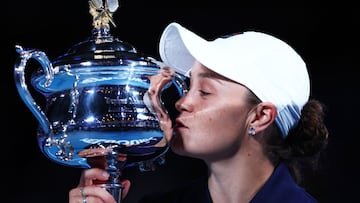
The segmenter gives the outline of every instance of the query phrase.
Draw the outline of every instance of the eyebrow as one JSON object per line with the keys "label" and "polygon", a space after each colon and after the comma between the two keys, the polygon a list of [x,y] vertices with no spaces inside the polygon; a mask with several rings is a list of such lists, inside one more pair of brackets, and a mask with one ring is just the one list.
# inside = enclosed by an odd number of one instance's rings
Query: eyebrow
{"label": "eyebrow", "polygon": [[[210,71],[208,72],[201,72],[197,75],[200,77],[209,78],[220,78],[224,77],[214,72]],[[190,78],[192,75],[191,71],[189,74]]]}
{"label": "eyebrow", "polygon": [[[228,79],[223,76],[218,74],[219,73],[211,72],[201,72],[197,74],[199,76],[197,77],[203,78],[207,78],[212,79],[220,83],[222,83],[222,80],[226,80]],[[192,76],[191,71],[189,74],[190,78]]]}

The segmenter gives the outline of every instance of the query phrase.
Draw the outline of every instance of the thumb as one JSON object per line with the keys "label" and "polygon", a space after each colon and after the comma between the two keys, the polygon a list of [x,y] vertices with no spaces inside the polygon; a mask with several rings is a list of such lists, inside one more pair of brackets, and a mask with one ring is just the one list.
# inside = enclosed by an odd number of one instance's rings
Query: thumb
{"label": "thumb", "polygon": [[131,184],[131,182],[130,181],[125,179],[126,180],[122,180],[121,183],[123,187],[122,192],[122,199],[124,199],[127,195],[129,191]]}

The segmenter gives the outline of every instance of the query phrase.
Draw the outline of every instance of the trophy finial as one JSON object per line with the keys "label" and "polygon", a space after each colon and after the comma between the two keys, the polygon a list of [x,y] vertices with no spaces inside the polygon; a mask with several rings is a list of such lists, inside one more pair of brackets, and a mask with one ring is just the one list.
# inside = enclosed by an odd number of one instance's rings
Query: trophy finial
{"label": "trophy finial", "polygon": [[116,26],[112,17],[114,12],[118,9],[119,5],[119,0],[89,0],[89,12],[93,17],[93,24],[94,28],[98,29],[103,28],[110,28],[109,23],[111,23],[115,28]]}

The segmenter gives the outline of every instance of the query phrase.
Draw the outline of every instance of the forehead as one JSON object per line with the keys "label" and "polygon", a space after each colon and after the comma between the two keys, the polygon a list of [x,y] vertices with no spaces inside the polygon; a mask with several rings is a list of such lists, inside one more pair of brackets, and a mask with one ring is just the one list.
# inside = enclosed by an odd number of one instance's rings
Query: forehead
{"label": "forehead", "polygon": [[199,63],[195,63],[191,70],[189,74],[191,78],[192,77],[196,76],[203,77],[216,78],[221,79],[225,79],[227,78],[215,72],[203,65]]}
{"label": "forehead", "polygon": [[238,83],[239,85],[239,83],[232,80],[214,71],[213,71],[205,66],[197,62],[196,62],[192,68],[189,74],[190,78],[196,77],[201,78],[209,78],[214,79],[223,80],[231,82]]}

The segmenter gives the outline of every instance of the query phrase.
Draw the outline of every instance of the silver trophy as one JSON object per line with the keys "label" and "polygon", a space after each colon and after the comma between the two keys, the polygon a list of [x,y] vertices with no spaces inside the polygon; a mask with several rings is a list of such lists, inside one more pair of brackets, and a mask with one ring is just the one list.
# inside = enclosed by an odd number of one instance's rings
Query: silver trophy
{"label": "silver trophy", "polygon": [[[120,180],[121,172],[125,167],[136,166],[142,171],[153,170],[156,165],[163,163],[165,154],[168,149],[167,139],[171,137],[172,118],[167,109],[167,101],[171,103],[186,93],[187,87],[184,81],[185,77],[168,68],[162,66],[160,62],[149,56],[138,52],[132,45],[113,37],[110,33],[110,24],[115,26],[112,16],[119,6],[118,0],[90,0],[89,5],[89,11],[93,18],[93,26],[92,35],[86,40],[74,45],[64,54],[51,62],[43,51],[15,46],[19,56],[14,67],[14,76],[17,89],[22,99],[38,121],[39,125],[37,132],[38,143],[42,153],[51,160],[63,165],[81,168],[89,168],[96,167],[106,169],[110,174],[109,181],[98,184],[112,194],[116,200],[120,203],[122,187]],[[29,59],[36,61],[35,66],[30,66]]]}

